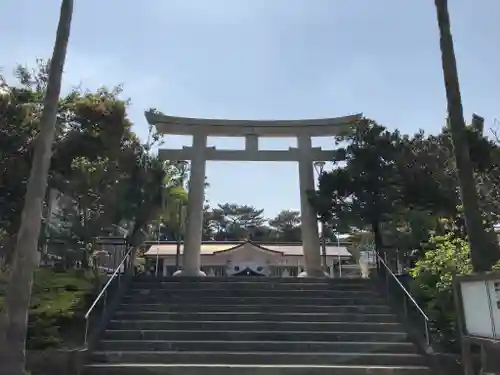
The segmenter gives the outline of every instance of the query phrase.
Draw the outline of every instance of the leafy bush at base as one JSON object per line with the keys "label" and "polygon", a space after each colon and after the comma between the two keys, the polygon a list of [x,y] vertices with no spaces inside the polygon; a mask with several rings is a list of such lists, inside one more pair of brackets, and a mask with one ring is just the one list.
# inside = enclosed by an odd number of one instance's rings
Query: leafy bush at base
{"label": "leafy bush at base", "polygon": [[[77,270],[61,272],[45,269],[38,269],[35,274],[30,308],[27,345],[29,349],[43,349],[71,345],[76,345],[82,341],[83,337],[84,321],[83,317],[95,291],[94,275],[89,271]],[[0,280],[0,305],[3,299],[6,277],[2,276]]]}
{"label": "leafy bush at base", "polygon": [[[411,289],[418,302],[423,305],[425,310],[432,322],[431,327],[434,342],[439,343],[443,349],[455,352],[459,351],[457,324],[457,314],[455,306],[452,283],[452,274],[460,274],[464,275],[472,273],[468,241],[451,232],[446,234],[431,236],[425,247],[424,257],[415,264],[410,273],[413,278]],[[498,263],[492,268],[497,269]]]}

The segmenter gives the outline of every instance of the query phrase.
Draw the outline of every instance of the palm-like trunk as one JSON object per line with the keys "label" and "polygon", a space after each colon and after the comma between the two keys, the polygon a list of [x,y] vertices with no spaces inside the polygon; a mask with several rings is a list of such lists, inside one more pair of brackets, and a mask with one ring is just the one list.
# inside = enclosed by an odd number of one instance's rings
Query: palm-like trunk
{"label": "palm-like trunk", "polygon": [[485,231],[479,205],[479,200],[473,174],[473,167],[470,159],[468,143],[466,137],[466,130],[460,91],[459,82],[450,23],[447,0],[435,0],[440,37],[440,44],[442,59],[442,66],[446,91],[449,122],[451,132],[457,171],[467,231],[469,240],[472,265],[476,272],[491,270],[492,263],[499,258],[498,245],[493,241],[491,236]]}
{"label": "palm-like trunk", "polygon": [[48,173],[51,157],[62,77],[70,31],[73,8],[73,0],[62,0],[58,29],[52,57],[43,110],[40,123],[40,131],[36,143],[30,176],[28,184],[19,232],[3,310],[0,322],[0,375],[23,375],[25,364],[25,348],[28,316],[36,255],[42,216],[42,205],[46,190]]}

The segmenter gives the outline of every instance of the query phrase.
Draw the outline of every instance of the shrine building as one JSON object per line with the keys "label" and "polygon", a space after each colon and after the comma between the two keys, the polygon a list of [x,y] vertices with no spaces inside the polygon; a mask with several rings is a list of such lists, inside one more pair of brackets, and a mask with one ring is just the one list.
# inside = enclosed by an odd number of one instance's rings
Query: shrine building
{"label": "shrine building", "polygon": [[[303,246],[299,243],[263,243],[248,241],[206,241],[201,243],[201,269],[208,276],[261,276],[284,277],[295,277],[305,269]],[[177,243],[172,241],[164,241],[150,245],[144,256],[146,260],[146,272],[166,276],[170,276],[177,271],[176,263]],[[328,267],[328,273],[333,276],[335,268],[350,261],[351,255],[345,246],[340,245],[326,244],[326,263]],[[180,244],[180,264],[182,269],[182,264],[183,244]]]}

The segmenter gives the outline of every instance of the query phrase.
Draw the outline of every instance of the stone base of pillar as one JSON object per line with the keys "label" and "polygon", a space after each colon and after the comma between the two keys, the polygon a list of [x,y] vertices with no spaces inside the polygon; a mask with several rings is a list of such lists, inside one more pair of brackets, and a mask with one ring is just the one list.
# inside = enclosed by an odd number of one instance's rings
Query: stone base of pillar
{"label": "stone base of pillar", "polygon": [[322,270],[316,270],[314,271],[304,271],[298,274],[300,275],[296,276],[299,278],[330,278],[330,275]]}
{"label": "stone base of pillar", "polygon": [[206,274],[202,271],[200,270],[192,272],[193,271],[181,270],[177,270],[173,275],[173,276],[178,277],[206,277]]}

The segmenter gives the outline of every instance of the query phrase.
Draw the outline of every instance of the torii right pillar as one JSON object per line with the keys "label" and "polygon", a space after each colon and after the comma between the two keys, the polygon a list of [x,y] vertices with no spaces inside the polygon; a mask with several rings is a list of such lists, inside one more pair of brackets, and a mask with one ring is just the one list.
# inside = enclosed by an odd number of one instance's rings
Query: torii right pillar
{"label": "torii right pillar", "polygon": [[322,268],[321,261],[320,244],[317,219],[316,214],[308,199],[308,191],[312,191],[315,189],[313,160],[311,159],[312,151],[312,146],[311,137],[307,135],[301,135],[297,137],[298,141],[299,167],[299,180],[301,211],[301,226],[303,250],[305,262],[305,271],[298,275],[301,277],[325,277],[327,276]]}

